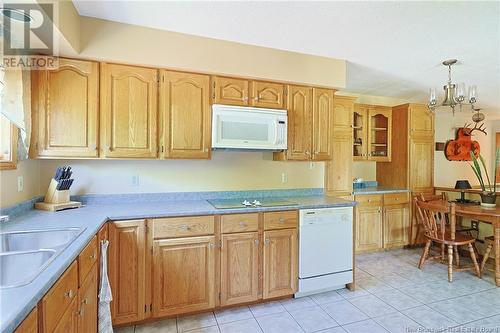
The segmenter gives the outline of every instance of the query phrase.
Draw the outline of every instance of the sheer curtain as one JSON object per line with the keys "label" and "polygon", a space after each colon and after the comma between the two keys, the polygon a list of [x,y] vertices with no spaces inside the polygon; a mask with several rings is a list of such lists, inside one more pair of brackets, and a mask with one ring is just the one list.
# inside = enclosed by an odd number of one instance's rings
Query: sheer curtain
{"label": "sheer curtain", "polygon": [[30,71],[19,69],[6,69],[2,67],[0,69],[0,108],[2,114],[20,129],[19,134],[18,159],[21,160],[27,159],[30,140],[31,128],[31,94]]}

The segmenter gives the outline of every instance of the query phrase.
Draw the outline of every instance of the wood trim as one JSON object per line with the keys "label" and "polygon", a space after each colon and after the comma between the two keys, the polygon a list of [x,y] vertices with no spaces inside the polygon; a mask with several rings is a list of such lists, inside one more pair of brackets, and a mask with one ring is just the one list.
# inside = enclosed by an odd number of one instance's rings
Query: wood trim
{"label": "wood trim", "polygon": [[19,131],[17,127],[13,124],[11,124],[11,140],[10,144],[11,154],[11,160],[7,161],[1,161],[0,159],[0,170],[10,170],[17,169],[17,161],[18,155],[17,157],[18,141],[18,135]]}

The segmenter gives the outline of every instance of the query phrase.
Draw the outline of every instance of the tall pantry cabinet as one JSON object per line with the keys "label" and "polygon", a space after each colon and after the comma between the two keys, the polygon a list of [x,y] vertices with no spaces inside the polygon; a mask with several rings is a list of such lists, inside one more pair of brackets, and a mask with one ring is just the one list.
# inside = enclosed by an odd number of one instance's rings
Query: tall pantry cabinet
{"label": "tall pantry cabinet", "polygon": [[[433,193],[434,189],[434,116],[428,109],[426,105],[418,104],[403,104],[393,108],[392,116],[394,124],[398,124],[392,128],[392,141],[399,144],[393,148],[395,149],[391,162],[377,163],[377,182],[382,186],[409,188],[413,198],[421,193]],[[410,239],[409,243],[412,245],[422,241],[421,235],[415,235],[417,221],[415,214],[415,209],[412,209],[412,215],[410,229]]]}
{"label": "tall pantry cabinet", "polygon": [[331,144],[330,153],[334,158],[326,163],[325,168],[325,187],[327,195],[350,198],[352,194],[352,168],[353,132],[352,128],[355,97],[335,96],[334,100],[332,133],[330,137]]}

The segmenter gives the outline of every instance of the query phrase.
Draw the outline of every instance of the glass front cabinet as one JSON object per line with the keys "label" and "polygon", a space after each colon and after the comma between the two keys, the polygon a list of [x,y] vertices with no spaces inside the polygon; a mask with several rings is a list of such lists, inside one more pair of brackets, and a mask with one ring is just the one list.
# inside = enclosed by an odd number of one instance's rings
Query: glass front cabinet
{"label": "glass front cabinet", "polygon": [[366,160],[382,162],[386,162],[391,161],[391,139],[392,117],[392,109],[389,107],[369,105],[360,104],[356,104],[354,109],[353,124],[353,160]]}

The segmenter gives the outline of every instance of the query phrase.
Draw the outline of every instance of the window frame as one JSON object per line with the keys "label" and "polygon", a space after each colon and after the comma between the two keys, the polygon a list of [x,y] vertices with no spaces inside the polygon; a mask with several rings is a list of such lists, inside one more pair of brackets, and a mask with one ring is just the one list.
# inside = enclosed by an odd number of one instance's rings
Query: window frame
{"label": "window frame", "polygon": [[10,125],[10,136],[11,134],[10,143],[10,160],[0,160],[0,170],[12,170],[17,169],[17,159],[18,137],[18,129],[12,122]]}

